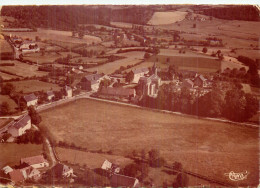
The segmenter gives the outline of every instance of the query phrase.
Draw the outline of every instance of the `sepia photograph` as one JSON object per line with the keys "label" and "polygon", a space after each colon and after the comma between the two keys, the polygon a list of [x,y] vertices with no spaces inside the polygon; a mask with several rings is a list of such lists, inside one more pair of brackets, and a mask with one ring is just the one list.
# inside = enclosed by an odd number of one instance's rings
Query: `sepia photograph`
{"label": "sepia photograph", "polygon": [[194,187],[198,188],[223,187],[258,187],[260,178],[259,164],[260,89],[260,4],[179,4],[157,4],[153,2],[146,4],[91,4],[86,2],[81,4],[15,4],[2,4],[0,8],[0,187],[72,187],[169,188]]}

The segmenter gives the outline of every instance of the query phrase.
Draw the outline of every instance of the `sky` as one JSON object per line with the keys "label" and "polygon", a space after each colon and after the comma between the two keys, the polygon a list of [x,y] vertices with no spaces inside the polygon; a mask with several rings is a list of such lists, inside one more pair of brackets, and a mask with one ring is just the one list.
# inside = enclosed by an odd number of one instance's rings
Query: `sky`
{"label": "sky", "polygon": [[205,0],[153,0],[103,0],[2,0],[4,1],[0,1],[0,5],[41,5],[45,4],[49,5],[70,4],[79,4],[77,5],[86,4],[115,4],[119,5],[128,4],[180,4],[252,4],[257,5],[255,4],[260,4],[260,0],[217,0],[213,1]]}

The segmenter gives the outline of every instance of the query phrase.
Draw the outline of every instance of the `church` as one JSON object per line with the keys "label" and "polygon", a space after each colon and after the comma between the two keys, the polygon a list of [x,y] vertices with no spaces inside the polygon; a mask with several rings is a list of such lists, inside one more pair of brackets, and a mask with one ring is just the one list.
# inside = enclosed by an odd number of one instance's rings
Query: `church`
{"label": "church", "polygon": [[144,95],[152,97],[157,97],[159,89],[159,87],[161,84],[161,79],[157,74],[157,68],[155,62],[152,68],[151,74],[148,75],[150,76],[144,76],[139,79],[138,85],[142,95]]}

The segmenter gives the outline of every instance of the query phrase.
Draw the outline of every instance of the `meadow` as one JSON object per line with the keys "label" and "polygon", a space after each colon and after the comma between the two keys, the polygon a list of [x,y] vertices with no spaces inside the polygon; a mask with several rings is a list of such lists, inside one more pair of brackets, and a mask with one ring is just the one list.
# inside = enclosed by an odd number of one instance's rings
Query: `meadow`
{"label": "meadow", "polygon": [[182,21],[185,17],[187,14],[187,12],[177,11],[173,11],[175,12],[155,12],[152,17],[148,22],[147,24],[152,25],[159,25],[170,24],[174,23],[178,21]]}
{"label": "meadow", "polygon": [[235,185],[256,185],[259,179],[258,174],[258,146],[259,142],[257,129],[250,128],[228,123],[218,122],[190,117],[163,113],[145,109],[130,107],[87,99],[81,99],[41,113],[43,121],[40,126],[46,126],[52,137],[56,142],[62,141],[86,148],[90,151],[94,151],[111,152],[115,155],[125,156],[132,153],[135,149],[138,153],[143,149],[147,152],[152,148],[160,150],[161,154],[170,165],[176,160],[183,164],[184,169],[219,180],[225,181],[232,184],[235,183],[230,180],[224,174],[231,171],[240,172],[247,170],[250,174],[247,179]]}

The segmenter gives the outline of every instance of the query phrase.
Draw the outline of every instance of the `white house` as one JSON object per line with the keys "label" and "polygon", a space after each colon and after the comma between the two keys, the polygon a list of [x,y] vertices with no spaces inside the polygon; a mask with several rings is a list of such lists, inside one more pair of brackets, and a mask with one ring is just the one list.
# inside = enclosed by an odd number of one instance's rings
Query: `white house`
{"label": "white house", "polygon": [[47,94],[48,101],[49,99],[51,101],[55,96],[53,91],[48,91],[46,92]]}
{"label": "white house", "polygon": [[68,98],[72,97],[72,88],[68,86],[65,86],[65,89],[66,95]]}
{"label": "white house", "polygon": [[142,77],[149,73],[149,69],[147,68],[140,68],[138,69],[132,70],[132,72],[134,75],[134,77],[132,83],[138,83],[140,78],[141,77]]}
{"label": "white house", "polygon": [[69,177],[74,175],[73,173],[73,169],[70,167],[66,165],[59,163],[55,165],[52,170],[53,170],[54,174],[59,177]]}
{"label": "white house", "polygon": [[27,105],[27,106],[31,106],[32,105],[33,106],[37,104],[38,100],[38,99],[34,94],[33,92],[32,94],[31,94],[24,96],[24,99]]}
{"label": "white house", "polygon": [[23,116],[13,121],[11,125],[9,126],[8,131],[13,137],[17,137],[22,135],[26,132],[25,131],[30,129],[31,127],[31,119],[29,115],[24,115],[26,116]]}
{"label": "white house", "polygon": [[110,171],[114,173],[119,173],[120,171],[120,170],[119,166],[114,164],[107,160],[105,160],[101,167],[101,169],[108,171]]}
{"label": "white house", "polygon": [[42,156],[44,155],[37,155],[39,156],[35,156],[24,158],[21,159],[21,164],[24,163],[25,163],[34,168],[39,168],[48,167],[49,165],[48,161]]}
{"label": "white house", "polygon": [[21,171],[24,177],[24,179],[32,179],[36,180],[40,178],[41,175],[39,170],[30,166],[27,167],[23,168],[22,167]]}

